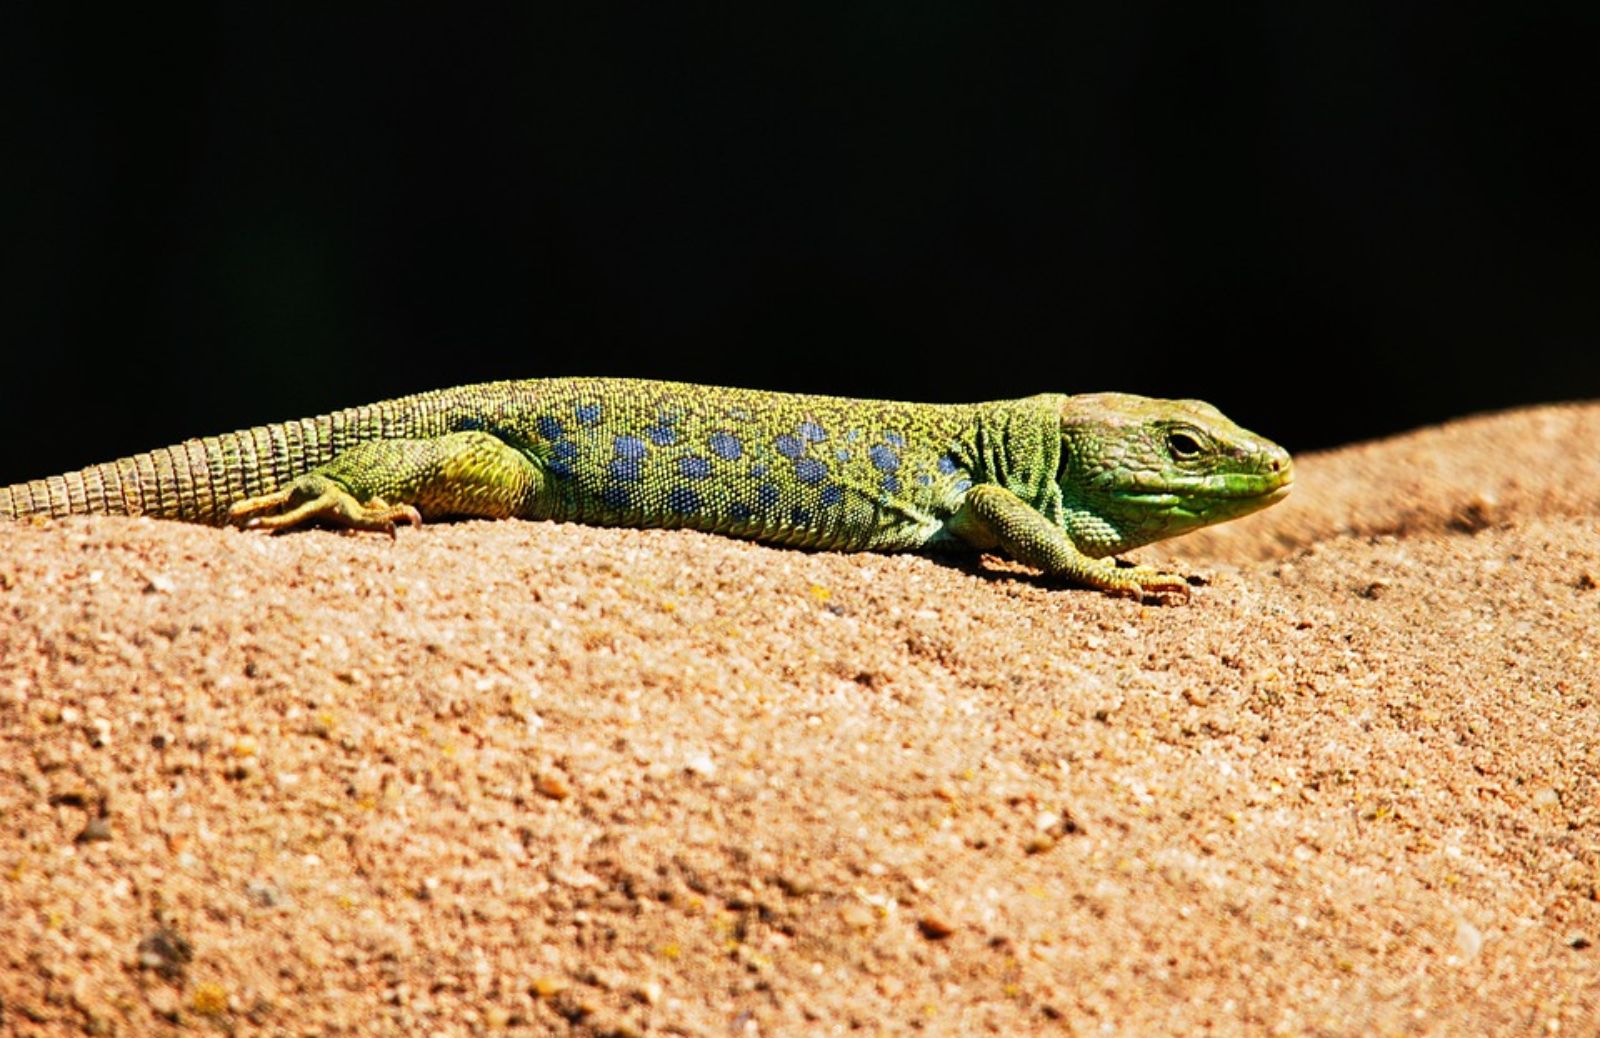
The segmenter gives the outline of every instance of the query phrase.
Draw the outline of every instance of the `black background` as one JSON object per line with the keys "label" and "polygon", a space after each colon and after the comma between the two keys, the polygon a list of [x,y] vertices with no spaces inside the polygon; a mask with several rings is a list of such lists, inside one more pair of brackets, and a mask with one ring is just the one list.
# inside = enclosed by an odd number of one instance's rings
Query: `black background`
{"label": "black background", "polygon": [[6,154],[1,158],[0,482],[31,477],[194,436],[472,380],[584,373],[636,375],[867,396],[957,401],[1098,388],[1202,397],[1295,450],[1326,446],[1517,402],[1600,396],[1600,165],[1595,156],[1599,4],[1508,4],[1475,12],[1457,5],[956,4],[925,1],[832,8],[678,4],[463,6],[430,14],[279,5],[15,9],[0,36]]}

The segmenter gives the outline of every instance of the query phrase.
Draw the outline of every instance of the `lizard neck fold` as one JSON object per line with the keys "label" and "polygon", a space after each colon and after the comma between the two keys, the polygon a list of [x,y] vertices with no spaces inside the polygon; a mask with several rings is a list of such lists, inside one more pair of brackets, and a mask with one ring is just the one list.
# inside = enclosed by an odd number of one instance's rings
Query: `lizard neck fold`
{"label": "lizard neck fold", "polygon": [[1007,489],[1054,523],[1061,523],[1063,501],[1058,479],[1062,450],[1060,419],[1063,394],[1043,394],[1032,397],[982,405],[981,414],[962,438],[963,459],[974,483],[994,483]]}

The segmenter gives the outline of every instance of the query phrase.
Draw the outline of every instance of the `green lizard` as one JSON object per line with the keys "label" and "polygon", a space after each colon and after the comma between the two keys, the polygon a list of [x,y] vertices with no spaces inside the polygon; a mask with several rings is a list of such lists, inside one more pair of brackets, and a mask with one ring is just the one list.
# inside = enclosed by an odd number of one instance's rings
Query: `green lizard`
{"label": "green lizard", "polygon": [[1113,394],[1044,394],[1019,400],[953,405],[869,401],[650,381],[575,378],[500,382],[429,392],[315,417],[202,438],[58,476],[0,488],[0,518],[90,513],[136,514],[281,531],[315,522],[394,534],[395,525],[448,516],[519,517],[638,527],[685,527],[791,546],[837,550],[993,549],[1069,582],[1133,596],[1188,592],[1184,578],[1143,565],[1117,565],[1111,555],[1258,510],[1284,498],[1292,483],[1292,460],[1282,448],[1233,424],[1208,403]]}

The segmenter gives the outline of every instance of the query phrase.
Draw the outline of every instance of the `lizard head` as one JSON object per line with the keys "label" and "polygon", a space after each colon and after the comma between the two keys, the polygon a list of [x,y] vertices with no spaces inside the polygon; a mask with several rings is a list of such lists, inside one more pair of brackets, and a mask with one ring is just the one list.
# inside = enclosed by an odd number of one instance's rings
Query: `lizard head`
{"label": "lizard head", "polygon": [[1075,543],[1087,554],[1105,556],[1260,510],[1286,497],[1293,482],[1293,461],[1283,448],[1234,424],[1212,405],[1198,400],[1165,400],[1115,393],[1067,396],[1061,407],[1062,458],[1057,480],[1063,496],[1064,522]]}

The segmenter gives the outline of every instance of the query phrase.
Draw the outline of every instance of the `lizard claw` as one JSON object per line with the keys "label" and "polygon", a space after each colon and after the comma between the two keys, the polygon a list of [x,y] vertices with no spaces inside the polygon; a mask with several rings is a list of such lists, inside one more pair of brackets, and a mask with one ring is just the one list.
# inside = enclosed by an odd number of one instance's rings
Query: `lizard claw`
{"label": "lizard claw", "polygon": [[392,540],[397,538],[397,522],[405,523],[415,529],[422,526],[422,517],[417,509],[409,505],[389,506],[385,519],[384,530]]}
{"label": "lizard claw", "polygon": [[265,518],[276,513],[291,500],[292,488],[284,488],[272,493],[243,499],[231,505],[228,514],[229,523],[247,529],[259,528],[262,524]]}
{"label": "lizard claw", "polygon": [[1135,565],[1119,567],[1112,571],[1109,585],[1104,589],[1114,594],[1124,595],[1133,599],[1143,605],[1147,595],[1164,601],[1169,596],[1180,597],[1185,603],[1191,600],[1191,586],[1182,576],[1161,571],[1149,566]]}

